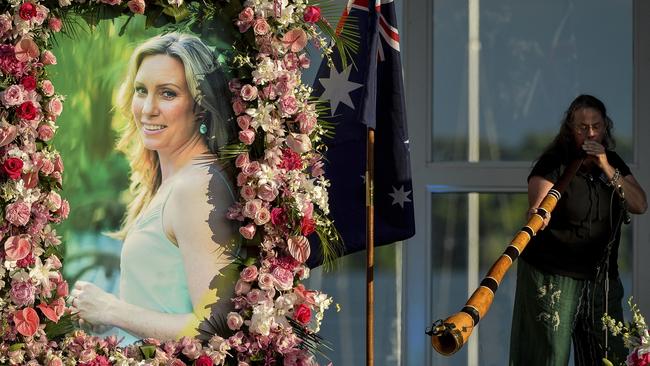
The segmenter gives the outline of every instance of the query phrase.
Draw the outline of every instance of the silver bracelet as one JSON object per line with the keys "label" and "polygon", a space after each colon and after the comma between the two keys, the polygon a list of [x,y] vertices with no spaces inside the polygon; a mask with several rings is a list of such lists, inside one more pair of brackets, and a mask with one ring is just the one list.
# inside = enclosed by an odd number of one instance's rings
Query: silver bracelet
{"label": "silver bracelet", "polygon": [[615,187],[619,189],[620,185],[618,182],[621,177],[621,174],[619,170],[617,169],[616,168],[614,174],[612,178],[609,182],[609,186]]}

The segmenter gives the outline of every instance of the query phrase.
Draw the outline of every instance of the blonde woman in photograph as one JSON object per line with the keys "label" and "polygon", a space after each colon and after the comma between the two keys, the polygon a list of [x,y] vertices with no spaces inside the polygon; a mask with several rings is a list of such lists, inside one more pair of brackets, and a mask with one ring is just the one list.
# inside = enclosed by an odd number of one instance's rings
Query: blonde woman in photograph
{"label": "blonde woman in photograph", "polygon": [[233,262],[238,250],[236,227],[226,218],[227,209],[236,200],[231,177],[218,161],[217,150],[229,141],[234,132],[226,78],[216,62],[213,52],[197,37],[185,34],[170,33],[147,40],[136,49],[131,58],[127,74],[118,96],[118,105],[129,121],[117,146],[126,153],[130,161],[132,198],[122,228],[116,235],[122,239],[120,290],[119,297],[109,294],[91,283],[78,281],[71,292],[71,304],[82,324],[93,329],[121,328],[125,344],[149,337],[165,340],[198,335],[197,326],[212,313],[226,315],[231,308],[230,300],[238,274]]}

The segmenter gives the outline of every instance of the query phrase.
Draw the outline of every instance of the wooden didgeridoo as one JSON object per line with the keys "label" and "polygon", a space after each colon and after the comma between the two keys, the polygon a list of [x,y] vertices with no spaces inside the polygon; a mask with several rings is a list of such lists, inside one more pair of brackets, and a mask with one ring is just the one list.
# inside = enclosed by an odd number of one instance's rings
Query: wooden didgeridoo
{"label": "wooden didgeridoo", "polygon": [[567,167],[558,181],[551,189],[541,203],[536,213],[531,216],[527,223],[515,236],[508,247],[492,266],[478,288],[474,292],[460,312],[453,315],[444,320],[437,320],[425,333],[431,336],[432,347],[439,353],[446,356],[454,354],[466,343],[474,328],[489,309],[493,301],[495,293],[505,274],[513,263],[525,248],[531,239],[543,225],[543,217],[548,213],[552,212],[564,191],[577,172],[584,159],[576,159]]}

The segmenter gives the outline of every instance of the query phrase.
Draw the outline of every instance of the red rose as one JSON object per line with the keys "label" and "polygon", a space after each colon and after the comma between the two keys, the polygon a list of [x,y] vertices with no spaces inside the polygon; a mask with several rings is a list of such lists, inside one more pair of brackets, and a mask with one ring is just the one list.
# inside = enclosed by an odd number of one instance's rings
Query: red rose
{"label": "red rose", "polygon": [[311,218],[303,217],[301,221],[301,232],[303,236],[307,236],[314,232],[315,230],[315,221]]}
{"label": "red rose", "polygon": [[29,75],[24,77],[21,81],[21,83],[25,90],[30,91],[35,90],[37,85],[37,81],[35,77],[31,75]]}
{"label": "red rose", "polygon": [[319,7],[315,6],[307,6],[305,10],[304,15],[303,17],[306,22],[310,23],[314,23],[319,21],[321,17],[321,11]]}
{"label": "red rose", "polygon": [[36,118],[38,112],[36,108],[32,102],[30,101],[26,101],[20,105],[16,112],[18,117],[25,120],[32,120]]}
{"label": "red rose", "polygon": [[22,169],[24,164],[22,160],[18,158],[12,157],[7,159],[4,163],[3,168],[4,170],[11,179],[16,180],[21,177]]}
{"label": "red rose", "polygon": [[19,15],[21,19],[28,21],[35,17],[37,12],[35,5],[31,3],[27,2],[22,4],[19,10]]}
{"label": "red rose", "polygon": [[304,304],[300,304],[297,308],[294,313],[294,318],[299,322],[303,324],[308,324],[311,318],[311,310],[308,306]]}
{"label": "red rose", "polygon": [[210,357],[206,355],[202,355],[195,361],[194,365],[197,366],[213,366],[213,362],[211,358]]}

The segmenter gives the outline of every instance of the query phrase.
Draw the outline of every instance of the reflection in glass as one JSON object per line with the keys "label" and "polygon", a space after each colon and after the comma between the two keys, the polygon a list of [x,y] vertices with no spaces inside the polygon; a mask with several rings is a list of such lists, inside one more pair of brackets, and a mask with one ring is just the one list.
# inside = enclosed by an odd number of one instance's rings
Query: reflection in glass
{"label": "reflection in glass", "polygon": [[[482,161],[530,161],[536,158],[557,132],[562,114],[574,97],[582,93],[593,94],[604,101],[614,122],[618,146],[617,150],[626,161],[632,162],[633,38],[632,0],[556,0],[548,2],[521,0],[479,1],[479,13],[470,13],[467,1],[434,0],[434,7],[432,160],[437,161],[472,161],[469,151],[476,147]],[[469,27],[479,27],[479,72],[471,72],[470,67],[475,57],[469,50]],[[477,141],[470,141],[468,132],[469,112],[477,103],[479,107],[478,120],[480,132]],[[469,97],[478,93],[478,101]]]}

